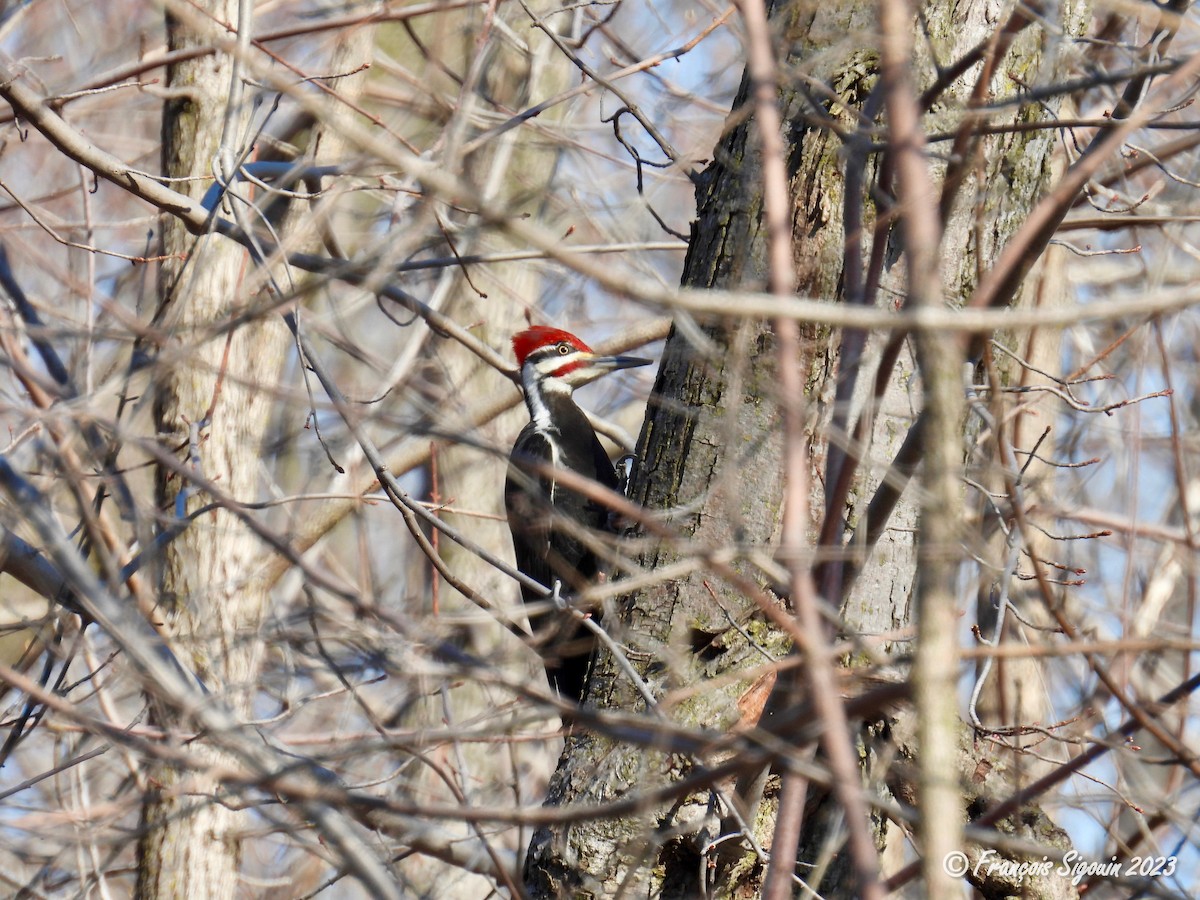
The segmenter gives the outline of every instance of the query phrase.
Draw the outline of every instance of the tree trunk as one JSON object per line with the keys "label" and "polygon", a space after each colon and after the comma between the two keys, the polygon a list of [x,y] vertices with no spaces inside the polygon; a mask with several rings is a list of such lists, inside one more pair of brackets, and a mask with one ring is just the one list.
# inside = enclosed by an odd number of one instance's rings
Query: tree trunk
{"label": "tree trunk", "polygon": [[[231,497],[246,502],[258,497],[260,448],[269,424],[272,396],[287,345],[278,317],[269,315],[225,333],[219,326],[254,306],[244,282],[250,263],[244,249],[220,236],[192,237],[176,219],[164,216],[160,303],[154,324],[166,338],[159,348],[153,376],[157,431],[165,451],[199,470]],[[259,627],[269,597],[252,564],[258,557],[259,543],[233,513],[224,508],[205,514],[165,548],[162,560],[160,614],[172,637],[206,687],[243,715],[250,711],[260,650]],[[237,895],[241,829],[248,827],[247,818],[219,801],[218,780],[199,768],[185,773],[164,764],[150,769],[142,814],[138,886],[139,897],[229,898]],[[179,184],[193,198],[204,194],[220,151],[223,128],[228,128],[228,149],[236,162],[248,118],[231,56],[218,52],[171,66],[163,128],[163,173],[172,178],[194,178]],[[188,514],[211,500],[166,466],[158,471],[158,507],[170,519],[183,491]],[[168,13],[169,50],[205,44]],[[209,0],[204,10],[218,21],[237,23],[238,4],[232,0]],[[168,733],[187,726],[172,709],[154,708],[154,721]],[[193,749],[219,767],[220,757],[199,741]],[[237,103],[227,124],[225,114],[230,103]]]}
{"label": "tree trunk", "polygon": [[[521,109],[542,98],[556,96],[569,82],[572,64],[539,30],[529,27],[524,46],[514,47],[493,32],[482,50],[471,43],[472,55],[461,63],[471,80],[460,93],[458,114],[449,131],[458,137],[455,150],[481,131],[474,123],[482,106]],[[500,491],[507,467],[505,451],[528,417],[521,404],[482,427],[475,436],[483,447],[447,442],[438,451],[440,497],[472,515],[444,512],[443,517],[484,546],[507,549],[511,544]],[[511,360],[510,337],[527,326],[526,315],[535,309],[542,294],[544,268],[519,261],[445,271],[436,294],[449,297],[455,320],[479,325],[482,337]],[[562,149],[552,142],[534,142],[528,133],[513,128],[465,156],[451,155],[451,160],[488,199],[501,200],[514,216],[545,220],[553,213],[544,206],[558,173]],[[445,400],[465,416],[472,402],[502,387],[493,369],[456,342],[438,341],[433,348],[447,393]],[[451,542],[444,542],[441,554],[458,576],[484,596],[502,604],[520,602],[512,579]],[[468,217],[462,229],[452,234],[455,254],[498,254],[522,248],[506,233],[475,229]],[[490,659],[497,651],[497,638],[508,648],[512,637],[501,628],[489,627],[470,637],[474,651]],[[526,25],[529,16],[514,8],[505,16],[511,28]],[[540,664],[527,652],[527,670],[541,682]],[[449,589],[444,594],[453,610],[467,601]],[[558,121],[562,107],[544,113],[549,128]],[[536,15],[548,14],[548,4],[529,4]],[[567,24],[571,18],[559,15],[556,19]]]}
{"label": "tree trunk", "polygon": [[[465,146],[480,136],[494,109],[521,109],[564,90],[574,67],[543,33],[529,25],[529,15],[516,5],[495,10],[496,18],[523,35],[520,46],[508,40],[483,8],[450,12],[429,23],[417,22],[413,27],[437,54],[423,74],[456,101],[449,122],[436,123],[449,137],[443,165],[473,183],[487,199],[502,201],[513,216],[545,221],[553,212],[544,208],[559,170],[560,145],[533,140],[528,129],[512,129],[468,151]],[[444,392],[432,406],[427,431],[437,437],[434,465],[429,470],[436,500],[449,506],[438,515],[482,545],[511,560],[511,544],[501,491],[507,466],[506,450],[528,416],[521,403],[458,439],[459,425],[478,401],[500,390],[518,395],[493,369],[460,344],[434,336],[425,348],[433,391]],[[510,336],[523,329],[542,296],[545,268],[523,261],[447,268],[432,287],[430,303],[466,325],[511,361]],[[496,746],[467,742],[453,746],[462,765],[460,790],[475,803],[501,805],[511,802],[514,786],[520,791],[519,802],[538,802],[553,764],[552,752],[541,743],[514,743],[505,749],[509,765],[525,774],[511,786],[502,781],[491,791],[481,775],[498,766]],[[425,728],[471,721],[495,701],[493,688],[468,679],[412,705],[401,721],[406,727]],[[494,661],[500,670],[521,672],[540,690],[546,681],[539,658],[492,621],[464,627],[463,642],[476,657]],[[521,605],[513,580],[449,539],[438,541],[439,553],[453,575],[499,609]],[[525,248],[503,231],[478,227],[475,217],[447,205],[437,205],[440,226],[449,243],[442,255],[499,254]],[[416,889],[436,894],[452,882],[456,893],[487,893],[494,881],[460,872],[431,857],[413,856],[402,868]],[[477,608],[435,573],[436,591],[427,597],[433,614],[449,619],[473,618]],[[409,789],[429,798],[456,799],[433,768],[414,775]],[[491,842],[517,853],[520,832],[513,828],[507,834],[489,833]],[[392,51],[420,71],[420,51],[404,42]],[[565,108],[560,104],[538,118],[553,128]],[[430,338],[426,324],[417,322],[409,331],[408,340]],[[528,5],[535,15],[549,14],[552,5],[540,1]],[[473,840],[477,828],[464,822],[459,828],[463,841]],[[415,134],[430,124],[416,118],[407,125]],[[451,81],[443,72],[462,73],[462,81]],[[571,17],[559,15],[551,21],[569,25]]]}
{"label": "tree trunk", "polygon": [[[737,547],[732,569],[762,579],[751,560],[754,552],[770,557],[782,504],[780,415],[772,331],[766,322],[739,320],[733,308],[728,319],[700,328],[676,326],[668,340],[641,438],[632,499],[654,513],[666,512],[678,539],[658,546],[639,560],[645,569],[660,570],[701,553]],[[877,22],[874,3],[772,4],[774,33],[787,36],[781,105],[791,181],[797,294],[842,299],[876,249],[884,265],[875,304],[892,308],[905,293],[905,268],[894,236],[873,248],[878,192],[893,189],[879,173],[878,157],[843,141],[826,122],[850,132],[879,117],[878,54],[870,39]],[[870,405],[873,369],[889,359],[878,383],[887,385],[864,433],[867,446],[844,508],[833,510],[832,546],[852,552],[847,577],[819,580],[841,611],[841,634],[848,638],[889,632],[910,625],[917,503],[907,494],[888,520],[868,523],[883,535],[873,548],[845,542],[844,532],[865,533],[869,504],[921,406],[920,382],[908,349],[886,358],[887,335],[875,335],[850,359],[848,335],[809,327],[801,364],[810,399],[814,537],[822,533],[829,455],[844,446],[850,423]],[[680,724],[724,731],[745,720],[748,702],[763,689],[748,673],[787,654],[787,644],[743,590],[698,563],[695,573],[659,582],[628,597],[616,638],[659,699],[658,710]],[[712,797],[705,791],[672,805],[650,805],[628,818],[581,821],[539,829],[530,848],[524,875],[532,897],[611,896],[620,891],[641,896],[754,896],[761,887],[763,864],[751,850],[722,869],[717,883],[701,884]],[[1050,174],[1053,130],[987,137],[945,221],[941,263],[945,297],[961,304],[1045,188]],[[697,186],[698,213],[683,277],[686,286],[761,289],[766,281],[761,164],[745,79],[726,135]],[[599,732],[573,736],[552,782],[548,804],[587,806],[654,789],[710,763],[615,740]],[[857,891],[842,846],[841,814],[831,797],[811,792],[800,838],[800,874],[824,896],[852,896]],[[922,9],[930,41],[919,45],[915,79],[920,90],[934,81],[929,47],[943,66],[957,59],[996,28],[985,9],[935,1]],[[610,655],[602,656],[589,700],[602,709],[645,710],[645,702]],[[869,791],[891,797],[876,755],[890,731],[886,722],[865,726],[857,738]],[[1044,62],[1038,36],[1030,30],[1018,37],[1001,70],[1026,71]],[[767,800],[750,822],[760,845],[770,843],[777,803],[769,786]],[[881,848],[902,838],[880,818],[871,827]],[[971,93],[973,74],[948,91],[959,104]],[[953,130],[958,120],[928,116],[925,129]],[[1081,10],[1069,10],[1062,26],[1074,34],[1082,24]],[[1010,95],[1017,86],[1004,76],[990,88]],[[846,252],[850,237],[863,241],[860,259]],[[916,753],[911,737],[895,738],[903,753]],[[1016,107],[1007,120],[1045,114]],[[861,368],[857,383],[838,384]],[[934,176],[944,178],[946,166],[934,163]]]}

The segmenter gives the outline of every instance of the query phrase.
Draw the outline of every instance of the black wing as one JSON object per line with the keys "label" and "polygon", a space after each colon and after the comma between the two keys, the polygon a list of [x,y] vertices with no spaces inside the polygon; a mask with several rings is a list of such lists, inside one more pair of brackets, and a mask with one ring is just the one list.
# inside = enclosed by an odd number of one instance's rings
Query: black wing
{"label": "black wing", "polygon": [[[557,484],[549,467],[555,456],[549,438],[531,425],[522,431],[514,447],[505,488],[505,501],[518,569],[551,590],[560,581],[564,593],[570,595],[594,579],[598,568],[595,555],[579,537],[579,529],[605,529],[609,518],[607,508],[593,499]],[[596,645],[592,634],[570,617],[554,613],[530,622],[539,640],[550,687],[564,697],[581,703]],[[560,449],[559,464],[609,487],[617,487],[616,475],[599,441],[594,439],[587,459],[578,459]],[[524,602],[544,600],[534,590],[522,588]]]}
{"label": "black wing", "polygon": [[[533,428],[532,423],[521,432],[514,447],[505,484],[505,503],[508,521],[513,538],[517,569],[547,587],[553,587],[554,574],[550,564],[553,481],[547,473],[537,471],[538,464],[547,465],[552,458],[552,449],[549,442],[541,432]],[[539,599],[535,592],[522,586],[522,596],[527,603]]]}

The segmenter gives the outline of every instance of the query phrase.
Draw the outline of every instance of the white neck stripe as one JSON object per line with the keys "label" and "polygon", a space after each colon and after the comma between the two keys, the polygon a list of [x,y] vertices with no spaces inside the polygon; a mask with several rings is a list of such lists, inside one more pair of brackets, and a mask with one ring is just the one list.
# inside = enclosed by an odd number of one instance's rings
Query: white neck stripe
{"label": "white neck stripe", "polygon": [[551,430],[552,426],[551,415],[542,395],[542,387],[539,383],[539,374],[536,364],[526,364],[522,369],[521,374],[525,400],[531,419],[538,430],[543,432]]}

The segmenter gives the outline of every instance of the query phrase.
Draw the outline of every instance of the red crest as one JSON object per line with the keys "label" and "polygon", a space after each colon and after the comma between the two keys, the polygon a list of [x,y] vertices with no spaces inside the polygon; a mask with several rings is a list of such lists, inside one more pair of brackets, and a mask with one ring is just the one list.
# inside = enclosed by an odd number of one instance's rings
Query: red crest
{"label": "red crest", "polygon": [[565,331],[547,326],[534,326],[513,336],[512,343],[518,366],[523,366],[529,355],[540,348],[566,342],[576,349],[585,352],[592,352],[590,347],[577,337]]}

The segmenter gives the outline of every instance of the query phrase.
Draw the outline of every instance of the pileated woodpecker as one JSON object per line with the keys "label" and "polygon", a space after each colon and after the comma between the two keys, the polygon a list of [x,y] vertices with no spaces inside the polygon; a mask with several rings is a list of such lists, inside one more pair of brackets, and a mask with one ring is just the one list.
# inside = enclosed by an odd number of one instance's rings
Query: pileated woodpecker
{"label": "pileated woodpecker", "polygon": [[[589,545],[588,532],[612,532],[610,509],[593,497],[560,484],[554,472],[567,470],[612,490],[620,489],[613,466],[583,411],[573,402],[570,374],[581,380],[615,370],[646,365],[651,360],[622,356],[600,356],[575,335],[555,328],[535,326],[516,334],[512,340],[531,421],[523,428],[513,448],[505,488],[505,504],[519,570],[551,590],[571,594],[587,586],[598,574],[601,562]],[[577,703],[582,701],[595,641],[586,628],[560,614],[536,624],[551,690]],[[548,599],[523,586],[523,599],[527,604]]]}

